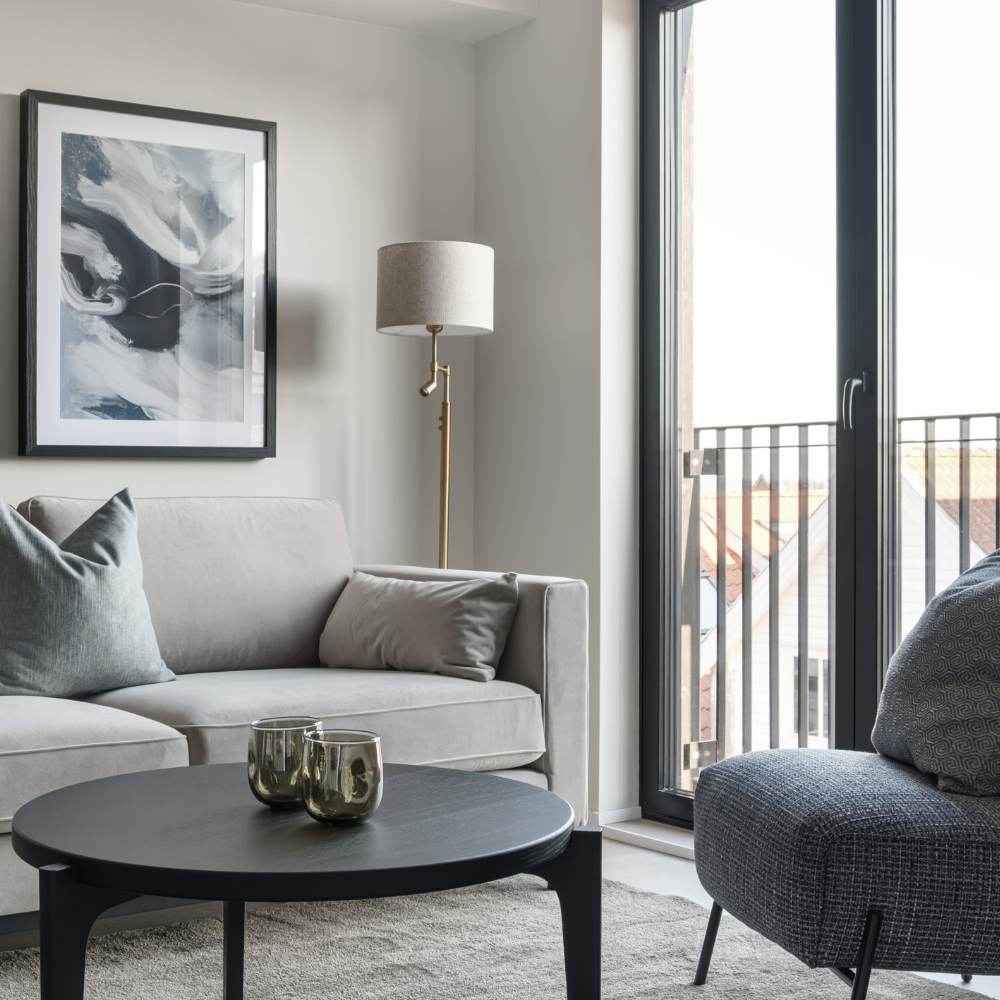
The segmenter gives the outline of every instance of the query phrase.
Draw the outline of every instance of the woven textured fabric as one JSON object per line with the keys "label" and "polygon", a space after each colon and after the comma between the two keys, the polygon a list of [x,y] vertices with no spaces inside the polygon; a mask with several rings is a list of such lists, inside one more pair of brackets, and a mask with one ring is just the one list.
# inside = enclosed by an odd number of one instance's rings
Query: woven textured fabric
{"label": "woven textured fabric", "polygon": [[936,776],[942,790],[980,796],[1000,795],[1000,550],[968,570],[931,601],[890,662],[872,739],[878,752]]}
{"label": "woven textured fabric", "polygon": [[58,546],[8,506],[0,502],[0,606],[0,695],[38,695],[64,697],[171,680],[175,677],[162,661],[142,584],[142,566],[137,539],[137,519],[128,489],[107,502]]}
{"label": "woven textured fabric", "polygon": [[760,751],[728,759],[702,771],[695,797],[695,851],[698,874],[706,890],[725,910],[811,966],[857,966],[866,912],[876,908],[885,915],[874,966],[882,968],[980,974],[1000,974],[1000,799],[949,794],[938,790],[933,778],[901,763],[872,754],[804,749]]}

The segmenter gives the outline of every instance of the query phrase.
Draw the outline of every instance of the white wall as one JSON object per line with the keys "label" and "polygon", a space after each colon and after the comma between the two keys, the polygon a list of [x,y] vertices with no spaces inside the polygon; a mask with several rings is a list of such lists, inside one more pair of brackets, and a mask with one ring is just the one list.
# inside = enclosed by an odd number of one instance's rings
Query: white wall
{"label": "white wall", "polygon": [[[384,243],[413,239],[473,239],[496,247],[496,333],[476,341],[444,341],[441,361],[454,364],[453,565],[583,577],[591,587],[591,808],[606,815],[638,804],[635,263],[636,0],[543,0],[536,20],[476,44],[220,0],[2,0],[0,27],[0,495],[14,503],[36,493],[106,496],[128,484],[140,496],[213,494],[337,496],[344,504],[357,561],[436,563],[438,402],[417,396],[429,362],[429,344],[374,334],[375,250]],[[275,120],[278,124],[278,458],[254,462],[36,459],[16,457],[17,98],[25,87]]]}
{"label": "white wall", "polygon": [[476,239],[496,248],[496,332],[476,344],[476,431],[475,554],[476,566],[585,578],[591,591],[591,811],[605,813],[638,805],[635,480],[635,36],[632,0],[543,0],[536,21],[476,44]]}
{"label": "white wall", "polygon": [[[0,8],[0,496],[12,504],[37,493],[105,497],[127,485],[138,495],[335,495],[344,505],[356,560],[437,564],[438,400],[421,400],[416,389],[426,379],[430,343],[378,336],[374,331],[376,249],[382,244],[413,239],[471,239],[473,234],[474,80],[472,44],[223,0],[4,0]],[[17,374],[18,93],[30,88],[277,121],[278,355],[277,458],[257,461],[101,460],[17,458]],[[453,565],[472,565],[473,410],[474,351],[470,342],[449,341],[442,346],[442,362],[454,364]]]}
{"label": "white wall", "polygon": [[634,0],[603,0],[602,50],[601,317],[601,400],[600,543],[601,575],[599,812],[610,822],[618,812],[638,805],[639,785],[638,428],[638,235],[638,9]]}

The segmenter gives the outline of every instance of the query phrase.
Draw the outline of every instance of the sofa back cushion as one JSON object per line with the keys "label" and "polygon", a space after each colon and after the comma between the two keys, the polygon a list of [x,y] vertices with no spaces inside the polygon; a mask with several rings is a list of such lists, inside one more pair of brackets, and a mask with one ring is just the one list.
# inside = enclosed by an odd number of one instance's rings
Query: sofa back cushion
{"label": "sofa back cushion", "polygon": [[[163,661],[176,673],[318,665],[318,640],[335,602],[352,573],[352,561],[342,509],[337,501],[281,498],[210,498],[135,499],[139,545],[143,568],[143,583]],[[58,544],[101,506],[102,501],[37,496],[19,505],[18,512]]]}

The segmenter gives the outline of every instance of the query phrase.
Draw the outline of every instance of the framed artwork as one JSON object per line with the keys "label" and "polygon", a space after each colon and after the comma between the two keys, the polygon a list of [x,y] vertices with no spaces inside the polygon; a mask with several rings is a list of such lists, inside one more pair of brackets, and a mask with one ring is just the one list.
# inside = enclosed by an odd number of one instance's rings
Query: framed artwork
{"label": "framed artwork", "polygon": [[20,455],[136,457],[272,457],[275,453],[276,280],[275,275],[275,123],[29,91],[21,94],[20,341],[19,445]]}

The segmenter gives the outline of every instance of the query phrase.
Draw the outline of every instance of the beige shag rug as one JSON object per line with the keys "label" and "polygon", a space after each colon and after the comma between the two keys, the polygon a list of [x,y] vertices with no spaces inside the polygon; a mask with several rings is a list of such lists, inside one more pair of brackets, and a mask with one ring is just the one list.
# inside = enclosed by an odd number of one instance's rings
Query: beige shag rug
{"label": "beige shag rug", "polygon": [[[557,896],[529,875],[496,883],[431,895],[356,902],[297,904],[247,914],[246,998],[252,1000],[562,1000],[566,996]],[[609,1000],[752,1000],[849,1000],[849,989],[828,970],[812,970],[730,917],[723,918],[707,986],[691,986],[708,912],[688,900],[643,892],[615,882],[604,881],[603,997]],[[207,1000],[221,996],[222,919],[204,919],[189,923],[124,932],[92,939],[88,950],[86,1000]],[[869,995],[874,1000],[951,1000],[976,994],[903,973],[875,973]],[[37,949],[0,953],[0,999],[33,1000],[39,996]]]}

